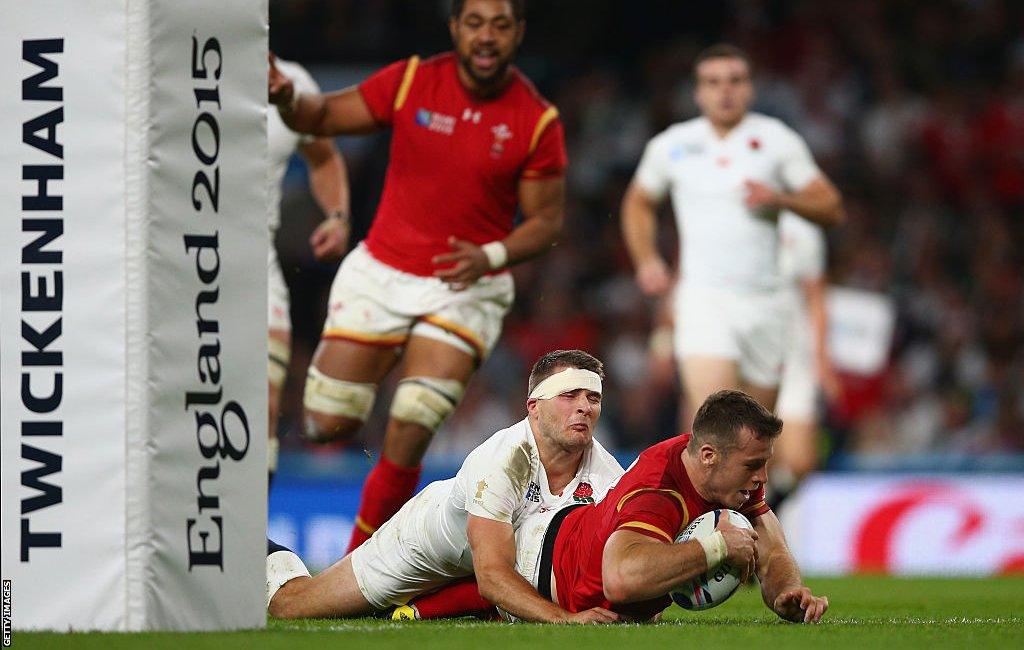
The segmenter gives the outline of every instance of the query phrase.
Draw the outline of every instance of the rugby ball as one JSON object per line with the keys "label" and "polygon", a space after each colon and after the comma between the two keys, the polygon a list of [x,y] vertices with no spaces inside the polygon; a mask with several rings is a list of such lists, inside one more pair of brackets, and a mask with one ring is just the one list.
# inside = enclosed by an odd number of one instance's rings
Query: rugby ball
{"label": "rugby ball", "polygon": [[[669,594],[673,601],[685,609],[697,611],[716,607],[733,595],[740,585],[741,570],[733,567],[726,561],[718,566],[698,576]],[[677,537],[676,544],[693,539],[699,539],[713,534],[718,524],[722,512],[728,512],[729,522],[735,526],[752,530],[752,524],[741,514],[732,510],[719,509],[702,514],[692,521]]]}

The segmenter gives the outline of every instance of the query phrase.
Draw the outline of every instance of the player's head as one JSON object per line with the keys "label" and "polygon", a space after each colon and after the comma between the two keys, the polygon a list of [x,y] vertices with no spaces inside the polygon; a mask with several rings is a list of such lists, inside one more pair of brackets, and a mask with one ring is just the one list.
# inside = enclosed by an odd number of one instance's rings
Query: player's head
{"label": "player's head", "polygon": [[591,445],[594,430],[601,411],[603,363],[589,354],[579,350],[559,350],[545,354],[535,364],[529,377],[527,407],[530,419],[537,433],[556,445],[569,450]]}
{"label": "player's head", "polygon": [[736,509],[742,507],[753,493],[767,481],[767,465],[772,453],[772,443],[782,430],[782,421],[754,399],[741,391],[723,390],[712,394],[699,408],[694,418],[692,437],[686,452],[698,462],[701,472],[699,477],[692,477],[701,493],[711,501]]}
{"label": "player's head", "polygon": [[449,26],[460,67],[479,91],[484,91],[500,85],[504,80],[506,73],[525,32],[524,0],[453,0]]}
{"label": "player's head", "polygon": [[748,110],[754,98],[754,92],[750,61],[744,51],[735,46],[723,43],[714,45],[700,52],[695,60],[694,71],[696,82],[695,100],[701,111],[713,124],[731,127],[740,121]]}

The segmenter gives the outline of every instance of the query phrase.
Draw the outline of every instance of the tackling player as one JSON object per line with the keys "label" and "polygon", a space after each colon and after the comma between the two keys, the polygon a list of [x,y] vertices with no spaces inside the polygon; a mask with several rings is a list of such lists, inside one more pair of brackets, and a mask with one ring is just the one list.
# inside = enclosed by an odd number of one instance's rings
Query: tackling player
{"label": "tackling player", "polygon": [[[669,592],[724,561],[743,568],[743,579],[756,572],[765,604],[786,621],[818,622],[829,606],[827,598],[815,596],[802,582],[800,572],[787,547],[779,521],[764,501],[765,470],[772,453],[772,445],[783,423],[752,398],[738,391],[724,390],[711,395],[696,413],[692,433],[675,437],[646,449],[599,504],[537,515],[522,524],[517,535],[517,568],[541,593],[570,612],[601,606],[627,619],[649,620],[670,604]],[[734,526],[723,516],[714,536],[675,544],[678,534],[697,516],[717,508],[734,508],[752,520],[754,532]]]}
{"label": "tackling player", "polygon": [[[271,242],[268,251],[268,392],[269,437],[268,448],[268,471],[271,478],[277,467],[279,444],[276,434],[281,392],[286,379],[291,353],[291,324],[289,312],[289,296],[274,245],[274,235],[280,225],[281,184],[291,155],[297,150],[308,165],[310,190],[326,217],[312,234],[309,241],[317,261],[333,261],[341,258],[347,248],[349,232],[349,188],[345,166],[340,154],[331,139],[300,134],[288,129],[276,111],[270,111],[267,118],[269,164],[268,173],[270,213],[268,217]],[[296,63],[275,59],[277,68],[294,80],[295,87],[303,92],[318,92],[319,88],[305,69]]]}
{"label": "tackling player", "polygon": [[682,270],[675,297],[676,350],[689,403],[692,409],[717,389],[740,388],[769,408],[774,406],[781,371],[788,311],[780,287],[777,259],[777,215],[781,208],[823,225],[837,224],[843,217],[840,193],[815,164],[804,141],[780,121],[748,110],[754,97],[749,60],[739,48],[718,44],[700,53],[695,64],[696,100],[703,116],[671,127],[650,141],[622,204],[622,230],[642,291],[652,295],[665,293],[671,285],[670,273],[656,246],[656,210],[670,191],[681,244]]}
{"label": "tackling player", "polygon": [[[421,61],[416,55],[382,69],[358,86],[325,95],[297,92],[289,79],[271,65],[268,87],[270,97],[289,126],[302,132],[323,135],[365,133],[392,128],[390,160],[381,201],[367,239],[346,257],[332,287],[327,320],[307,378],[304,400],[308,435],[317,441],[352,437],[370,413],[379,383],[403,356],[402,375],[392,403],[382,453],[367,479],[349,549],[359,546],[413,494],[420,472],[420,462],[435,431],[456,406],[472,373],[494,346],[514,296],[509,266],[548,251],[560,233],[564,210],[565,142],[557,111],[511,63],[524,34],[523,0],[454,0],[448,27],[456,50]],[[523,221],[513,228],[517,205],[523,214]]]}
{"label": "tackling player", "polygon": [[537,513],[553,512],[570,503],[592,503],[601,498],[623,471],[616,461],[592,436],[601,411],[603,368],[601,362],[583,351],[550,352],[536,363],[529,378],[528,418],[497,433],[471,452],[455,478],[429,484],[368,540],[331,567],[312,579],[296,554],[270,542],[267,561],[268,612],[274,617],[285,618],[360,616],[400,606],[412,598],[475,572],[483,595],[499,603],[515,616],[551,622],[611,622],[619,617],[599,606],[568,613],[543,597],[516,572],[516,531],[524,520]]}

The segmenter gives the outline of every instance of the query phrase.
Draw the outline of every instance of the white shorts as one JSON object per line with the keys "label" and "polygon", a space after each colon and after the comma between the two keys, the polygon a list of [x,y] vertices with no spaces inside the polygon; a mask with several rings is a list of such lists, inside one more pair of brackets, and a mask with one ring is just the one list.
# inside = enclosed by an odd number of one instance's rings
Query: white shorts
{"label": "white shorts", "polygon": [[773,387],[778,386],[782,372],[785,337],[788,326],[790,311],[781,292],[740,292],[723,289],[712,289],[680,283],[676,297],[675,349],[681,360],[691,356],[704,356],[728,358],[738,362],[740,378],[759,387]]}
{"label": "white shorts", "polygon": [[[430,539],[431,532],[437,529],[426,524],[440,517],[451,489],[451,480],[432,483],[407,503],[365,542],[351,553],[351,563],[359,589],[368,602],[378,610],[385,610],[393,606],[404,604],[416,596],[444,585],[452,581],[472,574],[472,556],[467,542],[456,549],[445,539]],[[445,545],[449,548],[447,554],[437,550]]]}
{"label": "white shorts", "polygon": [[272,242],[268,249],[267,271],[268,275],[268,329],[277,330],[291,331],[289,294],[280,266],[275,248]]}
{"label": "white shorts", "polygon": [[323,338],[349,340],[366,344],[396,347],[404,345],[410,335],[423,336],[443,341],[482,360],[490,353],[500,336],[503,319],[514,299],[513,279],[509,273],[485,276],[464,291],[454,291],[438,278],[418,276],[400,271],[373,258],[364,245],[360,245],[345,258],[332,285],[327,318],[323,330]]}
{"label": "white shorts", "polygon": [[790,419],[809,423],[815,419],[819,384],[815,358],[813,352],[813,336],[806,311],[802,309],[794,313],[786,344],[786,350],[783,373],[775,411],[784,420]]}

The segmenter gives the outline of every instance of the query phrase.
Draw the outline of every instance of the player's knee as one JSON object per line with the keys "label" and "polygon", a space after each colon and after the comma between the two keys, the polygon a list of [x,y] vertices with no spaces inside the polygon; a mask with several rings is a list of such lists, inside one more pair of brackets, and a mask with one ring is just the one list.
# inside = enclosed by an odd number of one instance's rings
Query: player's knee
{"label": "player's knee", "polygon": [[420,376],[404,378],[398,385],[391,406],[390,416],[397,420],[422,426],[433,432],[437,430],[442,422],[452,413],[463,396],[465,388],[461,381]]}
{"label": "player's knee", "polygon": [[281,586],[273,596],[268,605],[268,614],[272,617],[278,619],[293,619],[302,618],[304,614],[301,608],[302,594],[301,596],[302,578],[295,578]]}
{"label": "player's knee", "polygon": [[275,338],[268,338],[268,378],[270,386],[279,391],[284,385],[290,360],[290,346],[286,343]]}
{"label": "player's knee", "polygon": [[304,435],[314,441],[328,441],[352,436],[369,416],[375,399],[377,385],[370,383],[350,382],[329,377],[312,365],[308,372],[304,395],[305,417]]}

